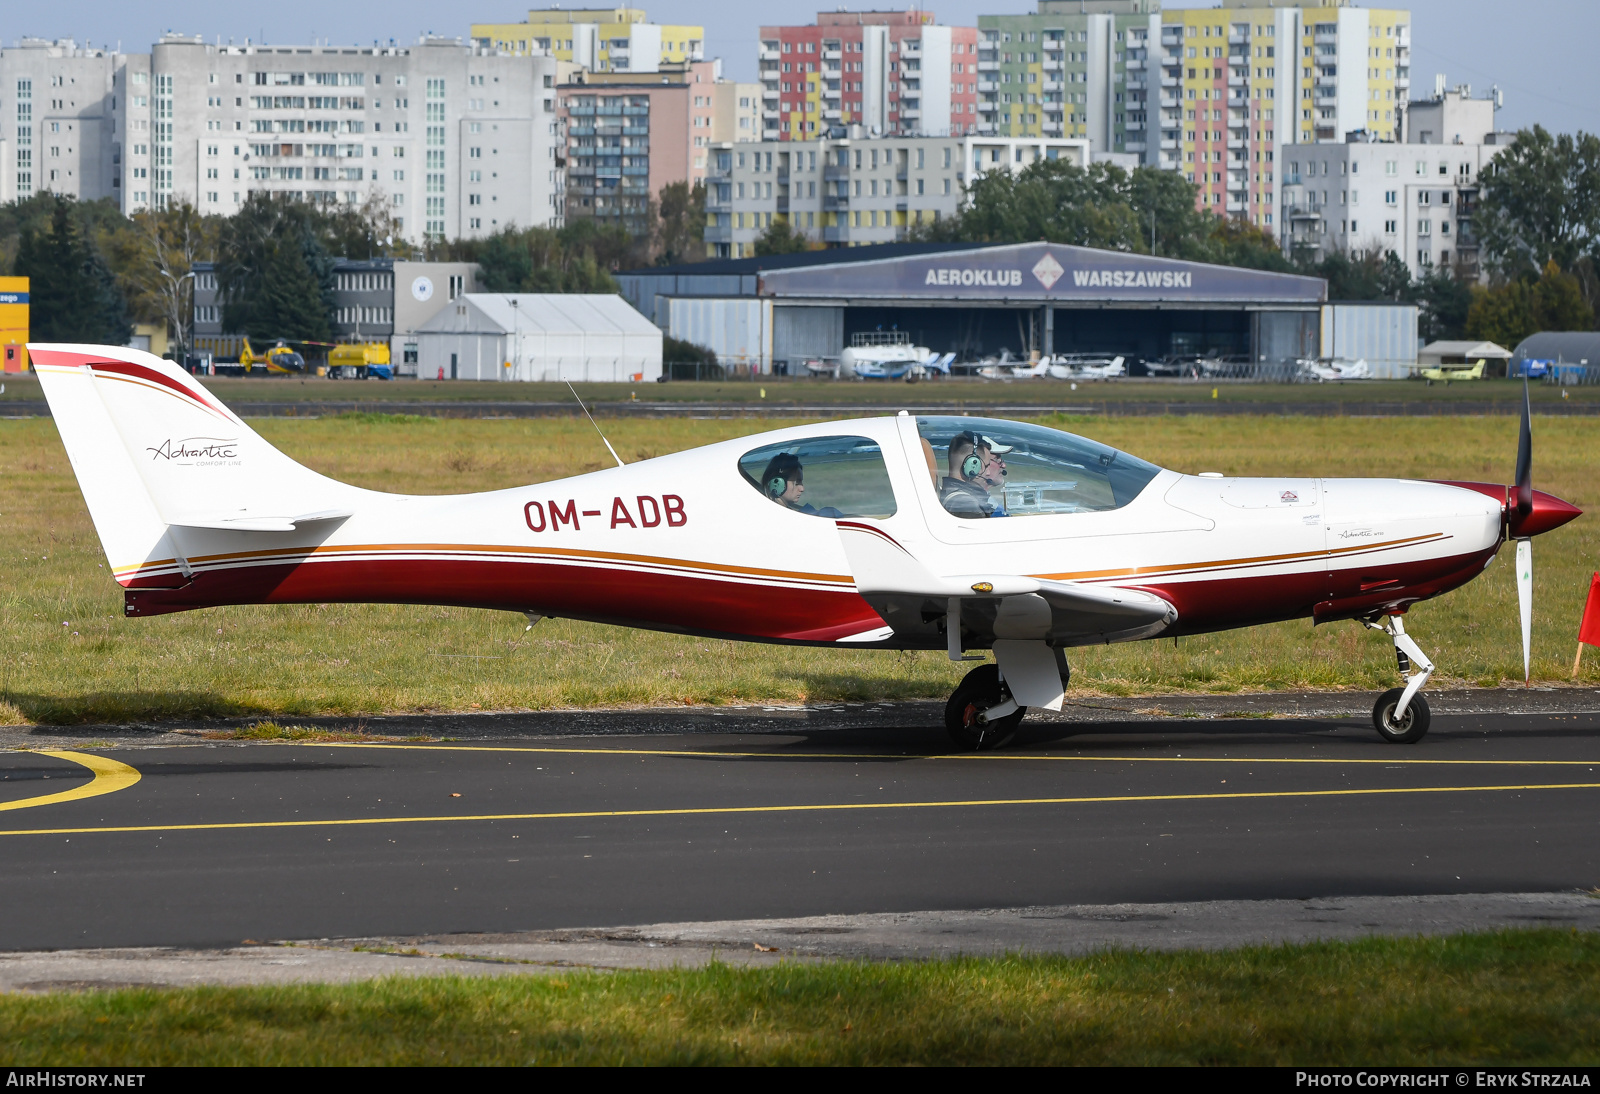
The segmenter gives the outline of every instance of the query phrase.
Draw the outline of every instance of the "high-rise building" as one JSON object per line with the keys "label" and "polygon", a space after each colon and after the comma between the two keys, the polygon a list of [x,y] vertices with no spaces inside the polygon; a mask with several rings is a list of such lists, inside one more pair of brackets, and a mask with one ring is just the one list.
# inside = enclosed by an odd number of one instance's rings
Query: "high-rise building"
{"label": "high-rise building", "polygon": [[129,102],[116,91],[117,74],[128,58],[114,51],[79,46],[73,41],[24,38],[14,47],[0,50],[0,203],[29,198],[44,189],[88,201],[120,194],[120,128]]}
{"label": "high-rise building", "polygon": [[669,182],[703,182],[715,133],[718,101],[717,62],[693,62],[647,76],[623,73],[580,73],[559,88],[559,108],[564,126],[566,169],[565,214],[568,219],[584,217],[620,224],[635,233],[647,228],[649,204]]}
{"label": "high-rise building", "polygon": [[813,25],[762,26],[759,52],[760,74],[763,88],[762,135],[767,140],[815,140],[850,126],[867,135],[961,135],[977,131],[977,32],[973,28],[938,25],[932,12],[916,9],[897,12],[819,12]]}
{"label": "high-rise building", "polygon": [[415,46],[366,48],[211,45],[196,37],[168,34],[146,55],[131,55],[118,71],[112,95],[127,102],[121,169],[125,211],[189,200],[204,214],[231,215],[253,193],[279,194],[312,203],[358,205],[374,199],[386,204],[406,237],[471,237],[489,234],[509,224],[559,224],[562,213],[555,59],[544,56],[519,56],[443,38],[425,38]]}
{"label": "high-rise building", "polygon": [[911,229],[957,213],[969,184],[985,173],[1020,170],[1038,161],[1062,159],[1081,167],[1091,162],[1088,144],[1084,139],[948,137],[852,138],[774,141],[718,146],[706,185],[706,254],[711,257],[746,257],[753,254],[756,240],[780,218],[811,241],[831,248],[903,241]]}
{"label": "high-rise building", "polygon": [[680,65],[704,60],[704,31],[702,26],[652,24],[644,10],[622,7],[611,9],[530,9],[526,22],[510,24],[476,23],[471,25],[471,37],[482,47],[517,53],[541,53],[578,64],[590,72],[655,72],[661,64]]}
{"label": "high-rise building", "polygon": [[1304,143],[1282,146],[1280,243],[1286,251],[1318,260],[1332,253],[1393,252],[1404,261],[1414,278],[1444,267],[1466,277],[1483,276],[1478,240],[1473,230],[1484,167],[1516,136],[1494,129],[1498,92],[1474,99],[1468,86],[1445,90],[1441,79],[1435,98],[1410,102],[1400,127],[1401,140]]}
{"label": "high-rise building", "polygon": [[[1147,161],[1181,171],[1199,187],[1202,208],[1272,227],[1277,161],[1288,153],[1283,146],[1344,141],[1350,133],[1388,142],[1398,138],[1399,113],[1409,92],[1410,17],[1408,11],[1358,8],[1343,0],[1321,6],[1265,6],[1257,0],[1226,0],[1216,8],[1170,9],[1162,13],[1158,151],[1147,153]],[[1155,133],[1155,111],[1151,109],[1151,133]]]}
{"label": "high-rise building", "polygon": [[1129,34],[1146,40],[1160,24],[1160,0],[1038,0],[1036,13],[979,16],[978,113],[982,132],[1006,136],[1077,136],[1087,138],[1096,152],[1139,152],[1145,130],[1127,127],[1127,117],[1137,104],[1129,97],[1128,78],[1136,75],[1137,90],[1144,91],[1144,66],[1129,64]]}
{"label": "high-rise building", "polygon": [[0,55],[0,201],[24,199],[47,190],[89,201],[111,196],[125,213],[187,201],[205,214],[230,215],[255,191],[321,204],[385,204],[405,239],[486,235],[508,224],[560,224],[563,212],[556,60],[542,55],[515,55],[441,38],[426,38],[415,45],[367,48],[206,44],[200,37],[167,34],[146,53],[127,54],[29,38]]}

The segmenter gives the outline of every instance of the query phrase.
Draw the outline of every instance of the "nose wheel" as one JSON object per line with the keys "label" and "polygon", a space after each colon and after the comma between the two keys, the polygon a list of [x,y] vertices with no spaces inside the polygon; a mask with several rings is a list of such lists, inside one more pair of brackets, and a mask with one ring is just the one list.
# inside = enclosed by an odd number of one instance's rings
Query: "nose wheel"
{"label": "nose wheel", "polygon": [[955,690],[946,706],[945,721],[947,730],[958,747],[972,751],[996,749],[1004,746],[1013,738],[1027,708],[1018,705],[1001,679],[999,665],[990,663],[978,666],[968,673]]}
{"label": "nose wheel", "polygon": [[1395,648],[1398,670],[1405,683],[1403,687],[1391,689],[1380,696],[1373,710],[1374,726],[1381,738],[1392,743],[1405,744],[1418,742],[1429,730],[1431,715],[1427,700],[1419,693],[1436,668],[1405,631],[1403,617],[1397,614],[1383,617],[1383,621],[1363,620],[1365,626],[1386,633],[1391,639]]}

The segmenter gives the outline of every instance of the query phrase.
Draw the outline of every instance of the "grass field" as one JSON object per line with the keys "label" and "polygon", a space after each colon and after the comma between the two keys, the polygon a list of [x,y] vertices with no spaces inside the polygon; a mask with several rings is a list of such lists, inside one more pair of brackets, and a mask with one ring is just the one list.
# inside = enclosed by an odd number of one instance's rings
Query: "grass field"
{"label": "grass field", "polygon": [[[200,715],[301,715],[610,705],[944,698],[964,671],[941,655],[794,649],[779,657],[755,656],[747,646],[555,620],[525,634],[522,616],[464,609],[337,605],[220,608],[141,620],[122,618],[120,589],[113,582],[51,421],[0,421],[0,555],[8,569],[0,595],[0,721],[70,723]],[[1250,417],[1050,420],[1181,471],[1298,475],[1326,474],[1472,478],[1501,483],[1512,478],[1517,426],[1515,418],[1384,420]],[[609,461],[587,423],[568,419],[478,421],[356,417],[255,422],[266,437],[318,471],[376,490],[436,493],[502,488],[603,466]],[[1182,640],[1082,649],[1073,653],[1075,694],[1106,694],[1393,686],[1394,664],[1390,645],[1351,622],[1313,628],[1305,621]],[[1410,630],[1440,666],[1435,687],[1521,680],[1513,571],[1506,557],[1466,588],[1412,610]],[[1600,568],[1600,523],[1592,514],[1536,541],[1535,675],[1540,680],[1564,681],[1570,672],[1577,624],[1590,570]],[[1541,418],[1536,421],[1535,483],[1591,511],[1600,503],[1600,420]],[[760,421],[617,420],[606,427],[620,454],[633,460],[764,429]],[[1587,657],[1583,680],[1600,682],[1600,650]]]}
{"label": "grass field", "polygon": [[[1040,380],[1007,382],[957,378],[909,385],[903,382],[857,382],[767,377],[758,381],[684,382],[636,384],[578,383],[575,389],[586,402],[602,404],[636,400],[658,403],[722,404],[747,407],[854,405],[960,405],[967,402],[1031,406],[1090,406],[1106,402],[1211,403],[1214,389],[1218,401],[1240,403],[1490,402],[1510,406],[1520,403],[1522,383],[1502,380],[1427,386],[1419,381],[1372,381],[1342,384],[1143,380],[1092,383]],[[206,378],[205,386],[231,405],[258,402],[368,401],[397,402],[572,402],[566,384],[404,380],[389,383],[285,378]],[[35,379],[7,376],[0,402],[43,399]],[[1562,388],[1535,383],[1529,391],[1535,404],[1563,402]],[[1566,388],[1566,402],[1600,403],[1600,386]]]}
{"label": "grass field", "polygon": [[1016,957],[899,964],[787,964],[764,970],[708,969],[602,973],[571,971],[507,979],[395,979],[359,985],[148,990],[0,997],[0,1066],[624,1064],[833,1064],[1592,1065],[1600,1048],[1600,937],[1574,932],[1540,931],[1257,948],[1219,953],[1110,953],[1077,959]]}

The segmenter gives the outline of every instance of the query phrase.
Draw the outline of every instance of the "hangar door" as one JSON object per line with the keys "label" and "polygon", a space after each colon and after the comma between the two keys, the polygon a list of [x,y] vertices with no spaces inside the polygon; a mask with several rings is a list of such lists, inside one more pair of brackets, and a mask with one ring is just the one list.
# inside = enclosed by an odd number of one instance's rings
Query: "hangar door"
{"label": "hangar door", "polygon": [[843,307],[804,307],[775,305],[773,309],[773,360],[775,365],[786,363],[788,374],[804,374],[804,363],[807,359],[836,358],[843,352]]}

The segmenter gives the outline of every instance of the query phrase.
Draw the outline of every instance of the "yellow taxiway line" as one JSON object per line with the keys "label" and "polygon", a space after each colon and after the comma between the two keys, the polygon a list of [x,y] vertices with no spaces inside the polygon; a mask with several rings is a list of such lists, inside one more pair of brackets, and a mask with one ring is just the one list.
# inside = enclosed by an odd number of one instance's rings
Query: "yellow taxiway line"
{"label": "yellow taxiway line", "polygon": [[1380,795],[1600,789],[1600,783],[1576,783],[1346,789],[1301,791],[1279,791],[997,799],[700,807],[443,816],[350,818],[81,827],[0,831],[0,837],[17,836],[140,833],[334,827],[457,822],[483,822],[794,813],[810,813],[955,808],[1269,799],[1358,797]]}
{"label": "yellow taxiway line", "polygon": [[88,783],[60,792],[13,801],[0,802],[0,811],[23,809],[99,796],[127,788],[140,781],[141,775],[135,768],[106,757],[70,751],[40,750],[29,754],[49,756],[79,764],[89,769],[94,776]]}

